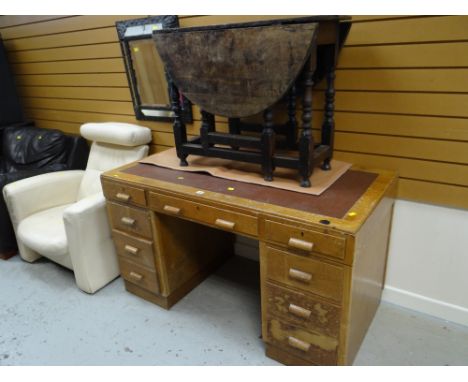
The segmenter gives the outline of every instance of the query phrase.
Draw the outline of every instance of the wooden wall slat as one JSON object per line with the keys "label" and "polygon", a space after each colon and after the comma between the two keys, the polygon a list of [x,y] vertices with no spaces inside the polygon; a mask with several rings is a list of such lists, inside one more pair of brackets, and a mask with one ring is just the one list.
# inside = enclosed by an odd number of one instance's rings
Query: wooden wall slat
{"label": "wooden wall slat", "polygon": [[[336,158],[367,167],[379,167],[397,170],[401,175],[397,197],[431,203],[468,208],[468,31],[468,16],[371,16],[352,16],[353,26],[340,58],[336,82]],[[153,142],[149,151],[158,152],[174,145],[171,123],[138,121],[134,117],[125,70],[115,30],[115,21],[143,16],[86,16],[36,18],[0,16],[0,31],[4,38],[24,103],[27,116],[43,127],[58,128],[69,133],[78,133],[81,123],[111,121],[133,123],[152,128]],[[192,16],[179,18],[182,27],[269,19],[288,16]],[[323,117],[323,93],[314,91],[313,135],[318,138]],[[187,126],[189,136],[197,134],[200,127],[200,109],[194,106],[194,123]],[[226,118],[217,117],[219,131],[227,131]],[[323,90],[323,83],[316,88]],[[280,121],[284,116],[276,115]]]}
{"label": "wooden wall slat", "polygon": [[61,18],[72,17],[65,15],[60,16],[58,15],[52,15],[50,16],[46,15],[11,15],[7,16],[0,16],[0,29],[2,28],[20,25],[25,24],[29,24],[42,21],[48,21]]}
{"label": "wooden wall slat", "polygon": [[69,134],[79,135],[79,131],[81,124],[73,122],[50,121],[46,120],[36,119],[34,121],[36,126],[43,128],[56,129],[57,129]]}
{"label": "wooden wall slat", "polygon": [[[365,113],[346,112],[336,112],[335,117],[336,127],[337,131],[357,132],[375,134],[427,138],[461,141],[468,141],[467,119],[461,118],[451,118],[420,116],[398,115],[392,115]],[[314,113],[314,126],[320,126],[322,121],[322,115],[318,113]]]}
{"label": "wooden wall slat", "polygon": [[29,37],[17,39],[6,40],[5,45],[10,51],[21,50],[29,50],[36,49],[53,48],[69,46],[84,45],[92,41],[93,44],[114,42],[118,40],[117,34],[115,26],[103,28],[56,34],[34,37]]}
{"label": "wooden wall slat", "polygon": [[[342,111],[349,111],[389,113],[396,114],[421,115],[447,116],[458,117],[468,117],[468,94],[424,93],[400,93],[395,96],[395,93],[379,92],[339,91],[336,97],[336,109]],[[316,103],[316,107],[321,107],[324,102],[323,92],[315,97]]]}
{"label": "wooden wall slat", "polygon": [[[419,68],[415,69],[368,69],[364,70],[356,69],[341,69],[336,72],[336,83],[335,85],[337,90],[371,90],[376,91],[413,92],[468,92],[468,68],[444,68],[424,69]],[[324,89],[324,85],[322,82],[318,88]]]}
{"label": "wooden wall slat", "polygon": [[[18,87],[19,92],[22,97],[35,98],[50,98],[73,99],[80,99],[114,101],[124,101],[131,102],[131,95],[128,87],[117,88],[113,87],[41,87]],[[34,102],[34,100],[30,100],[30,102]]]}
{"label": "wooden wall slat", "polygon": [[143,17],[143,16],[128,15],[108,16],[77,16],[64,19],[60,19],[31,24],[27,24],[23,25],[4,28],[0,30],[4,39],[21,38],[35,36],[71,32],[82,30],[116,26],[115,25],[116,21],[133,19]]}
{"label": "wooden wall slat", "polygon": [[419,68],[444,67],[468,67],[468,42],[455,42],[453,43],[417,44],[397,45],[385,45],[365,46],[343,47],[338,65],[339,68],[408,68],[412,67]]}
{"label": "wooden wall slat", "polygon": [[449,185],[441,183],[428,182],[410,179],[400,178],[398,184],[397,198],[420,201],[428,203],[454,207],[468,209],[468,188],[464,187]]}
{"label": "wooden wall slat", "polygon": [[151,145],[149,151],[149,155],[154,154],[159,152],[164,151],[170,148],[170,146],[156,145]]}
{"label": "wooden wall slat", "polygon": [[426,159],[449,162],[468,164],[468,142],[443,141],[439,140],[412,138],[407,138],[350,133],[336,132],[335,137],[335,148],[339,150],[351,151],[365,153],[372,153],[412,158]]}
{"label": "wooden wall slat", "polygon": [[383,21],[378,21],[378,29],[372,22],[361,23],[357,23],[353,26],[353,30],[346,42],[346,45],[368,45],[385,44],[433,42],[463,40],[468,40],[468,34],[467,21],[465,16],[439,16],[441,17],[419,18],[395,19],[390,19]]}
{"label": "wooden wall slat", "polygon": [[111,43],[97,44],[90,45],[58,48],[42,49],[37,50],[15,51],[9,53],[9,61],[14,64],[15,63],[40,62],[47,61],[55,61],[78,60],[89,59],[112,58],[121,58],[121,51],[120,44],[116,42]]}
{"label": "wooden wall slat", "polygon": [[387,169],[391,170],[395,169],[399,169],[399,176],[409,178],[427,181],[440,182],[464,186],[468,186],[468,165],[463,165],[457,164],[405,158],[381,155],[377,155],[348,152],[336,150],[334,158],[352,163],[358,166],[367,166],[371,163],[377,168]]}
{"label": "wooden wall slat", "polygon": [[13,72],[18,75],[28,74],[63,74],[70,73],[68,74],[87,73],[124,73],[125,71],[124,63],[122,58],[112,59],[77,60],[73,61],[49,62],[14,64],[11,65]]}
{"label": "wooden wall slat", "polygon": [[[25,108],[25,112],[28,117],[35,120],[41,120],[59,122],[73,122],[80,125],[89,122],[119,122],[132,123],[143,126],[146,126],[152,129],[159,129],[162,131],[171,131],[171,127],[169,123],[159,122],[137,121],[133,116],[116,114],[111,115],[99,113],[89,112],[69,111],[59,110],[41,109]],[[191,133],[191,129],[187,129]]]}
{"label": "wooden wall slat", "polygon": [[58,98],[23,98],[23,105],[27,108],[48,109],[57,110],[80,111],[88,111],[100,113],[115,114],[121,114],[134,116],[134,111],[132,102],[111,101],[95,100],[60,99]]}
{"label": "wooden wall slat", "polygon": [[128,88],[128,80],[125,73],[106,73],[92,74],[87,73],[83,74],[44,74],[16,75],[16,82],[18,86],[64,86],[66,87],[79,86],[90,87],[88,86],[101,87],[124,87]]}

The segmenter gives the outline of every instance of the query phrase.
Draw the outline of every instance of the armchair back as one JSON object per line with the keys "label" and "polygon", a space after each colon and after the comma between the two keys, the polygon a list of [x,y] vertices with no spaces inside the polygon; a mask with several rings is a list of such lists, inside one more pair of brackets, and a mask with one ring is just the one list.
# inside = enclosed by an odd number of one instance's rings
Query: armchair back
{"label": "armchair back", "polygon": [[150,129],[141,126],[123,123],[88,123],[81,126],[80,132],[83,137],[89,140],[93,141],[90,152],[85,172],[78,193],[78,200],[102,191],[100,177],[102,172],[139,160],[148,155],[149,148],[147,144],[151,141],[151,133]]}

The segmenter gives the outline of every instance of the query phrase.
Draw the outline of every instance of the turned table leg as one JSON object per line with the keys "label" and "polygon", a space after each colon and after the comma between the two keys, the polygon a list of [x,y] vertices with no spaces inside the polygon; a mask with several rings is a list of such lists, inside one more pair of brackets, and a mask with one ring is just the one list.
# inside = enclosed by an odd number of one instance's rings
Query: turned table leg
{"label": "turned table leg", "polygon": [[335,91],[334,82],[336,77],[335,72],[337,48],[337,44],[327,46],[326,51],[326,66],[327,70],[326,75],[327,86],[325,92],[324,119],[322,126],[322,144],[326,145],[330,147],[330,153],[328,157],[324,159],[324,161],[321,167],[324,170],[330,170],[331,168],[330,163],[332,158],[334,145],[334,129],[335,125],[334,120],[334,107]]}
{"label": "turned table leg", "polygon": [[209,143],[209,139],[208,134],[215,131],[215,122],[214,115],[203,110],[201,110],[202,122],[200,130],[200,134],[201,142],[202,145],[204,150],[206,151],[213,145]]}
{"label": "turned table leg", "polygon": [[[238,135],[242,134],[241,133],[240,122],[240,118],[229,118],[228,121],[229,130],[229,134]],[[230,147],[234,150],[238,150],[240,148],[237,146],[233,145]]]}
{"label": "turned table leg", "polygon": [[287,148],[291,149],[295,148],[297,140],[297,131],[296,108],[296,88],[295,84],[293,84],[288,94],[288,121],[287,126],[288,124],[288,129],[286,134]]}
{"label": "turned table leg", "polygon": [[264,124],[261,136],[262,163],[262,171],[265,181],[272,181],[273,179],[274,164],[273,160],[275,147],[275,133],[273,127],[273,113],[271,108],[267,108],[264,112]]}
{"label": "turned table leg", "polygon": [[179,100],[180,98],[178,89],[172,81],[170,81],[170,89],[171,103],[172,109],[175,115],[173,126],[174,137],[177,155],[180,160],[180,166],[188,166],[188,163],[186,159],[188,155],[183,148],[183,144],[187,143],[187,136],[185,123],[183,122],[181,114],[180,102]]}
{"label": "turned table leg", "polygon": [[309,68],[306,74],[305,79],[303,99],[302,122],[302,132],[299,141],[299,164],[300,186],[303,187],[311,187],[310,177],[312,173],[314,164],[313,160],[314,150],[314,141],[311,128],[312,126],[311,122],[312,118],[312,98],[313,76],[315,65],[309,64]]}

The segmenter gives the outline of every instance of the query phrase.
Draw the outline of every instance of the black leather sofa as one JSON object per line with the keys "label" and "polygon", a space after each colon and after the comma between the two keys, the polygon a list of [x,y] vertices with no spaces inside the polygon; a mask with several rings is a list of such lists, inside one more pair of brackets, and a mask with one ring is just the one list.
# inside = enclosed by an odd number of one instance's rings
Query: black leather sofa
{"label": "black leather sofa", "polygon": [[[2,128],[1,133],[0,179],[0,191],[3,191],[3,187],[7,184],[26,178],[49,172],[76,169],[85,169],[89,153],[89,148],[85,139],[79,136],[67,135],[58,130],[38,128],[30,124],[18,124]],[[0,197],[0,257],[6,258],[17,252],[16,239],[2,193]]]}

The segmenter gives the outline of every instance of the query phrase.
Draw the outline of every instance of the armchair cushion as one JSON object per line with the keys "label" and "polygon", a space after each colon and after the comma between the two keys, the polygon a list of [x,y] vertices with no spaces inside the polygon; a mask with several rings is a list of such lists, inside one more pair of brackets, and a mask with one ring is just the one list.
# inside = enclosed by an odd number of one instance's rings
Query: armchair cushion
{"label": "armchair cushion", "polygon": [[14,227],[17,227],[20,221],[37,212],[50,208],[72,203],[76,201],[78,191],[84,172],[80,170],[53,172],[25,179],[6,185],[3,189],[4,198],[8,206],[8,210]]}
{"label": "armchair cushion", "polygon": [[17,231],[18,239],[37,253],[46,253],[54,258],[65,256],[68,252],[68,246],[63,217],[64,210],[70,206],[70,203],[38,212],[22,220],[18,226]]}
{"label": "armchair cushion", "polygon": [[[12,224],[10,220],[4,198],[0,196],[0,251],[4,250],[7,251],[16,247],[16,240]],[[63,165],[59,164],[53,164],[41,169],[24,170],[16,172],[4,173],[0,173],[0,190],[2,190],[5,185],[23,179],[49,172],[63,169]]]}

